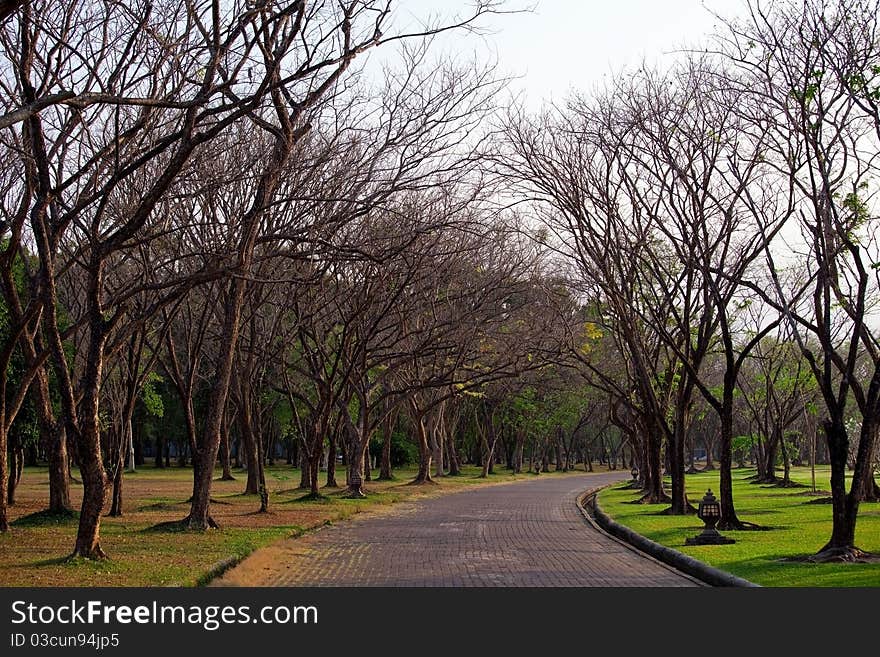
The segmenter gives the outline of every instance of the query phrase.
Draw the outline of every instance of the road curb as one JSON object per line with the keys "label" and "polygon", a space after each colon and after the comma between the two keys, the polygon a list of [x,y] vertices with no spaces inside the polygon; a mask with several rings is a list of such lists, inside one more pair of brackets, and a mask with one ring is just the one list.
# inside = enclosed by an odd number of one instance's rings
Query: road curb
{"label": "road curb", "polygon": [[616,522],[602,510],[597,501],[597,493],[612,484],[587,490],[576,499],[577,505],[587,521],[608,534],[663,563],[712,586],[721,587],[736,587],[755,588],[759,585],[724,571],[717,569],[678,551],[655,542]]}

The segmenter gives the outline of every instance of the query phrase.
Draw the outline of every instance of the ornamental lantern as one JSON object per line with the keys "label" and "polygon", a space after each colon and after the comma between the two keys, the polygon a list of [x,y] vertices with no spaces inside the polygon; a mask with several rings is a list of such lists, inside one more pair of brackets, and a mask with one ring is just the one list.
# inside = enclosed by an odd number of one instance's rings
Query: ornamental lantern
{"label": "ornamental lantern", "polygon": [[715,527],[720,520],[721,516],[721,509],[720,504],[713,494],[710,488],[699,503],[698,508],[697,516],[704,522],[705,526],[701,534],[695,537],[687,538],[686,545],[724,544],[735,543],[735,540],[722,536]]}

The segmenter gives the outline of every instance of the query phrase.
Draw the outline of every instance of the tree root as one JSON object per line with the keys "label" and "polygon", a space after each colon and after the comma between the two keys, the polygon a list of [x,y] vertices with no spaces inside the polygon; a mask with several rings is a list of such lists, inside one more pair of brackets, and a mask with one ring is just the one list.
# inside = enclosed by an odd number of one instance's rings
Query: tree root
{"label": "tree root", "polygon": [[775,484],[780,481],[780,478],[776,476],[763,476],[756,474],[749,477],[744,478],[744,481],[748,481],[749,483],[758,485],[763,484]]}
{"label": "tree root", "polygon": [[406,484],[410,486],[431,485],[440,485],[434,479],[429,476],[425,477],[417,477],[411,481]]}
{"label": "tree root", "polygon": [[869,553],[854,546],[831,548],[827,546],[815,554],[803,557],[794,557],[783,560],[788,562],[811,563],[880,563],[880,555]]}
{"label": "tree root", "polygon": [[89,552],[86,552],[76,549],[64,560],[70,562],[79,559],[83,559],[95,561],[100,560],[105,560],[109,559],[108,555],[103,551],[99,543],[94,549]]}
{"label": "tree root", "polygon": [[230,475],[224,475],[214,480],[217,481],[236,481],[236,479],[233,475],[229,474]]}
{"label": "tree root", "polygon": [[672,499],[670,496],[664,493],[659,496],[653,496],[652,494],[648,493],[637,499],[627,502],[629,504],[664,504],[671,503]]}
{"label": "tree root", "polygon": [[696,514],[697,508],[692,505],[688,502],[686,504],[685,513],[674,513],[671,506],[657,513],[656,515],[662,515],[666,516],[677,515],[679,516],[684,515],[691,515]]}
{"label": "tree root", "polygon": [[[232,503],[227,501],[221,500],[211,497],[210,502],[211,504],[226,505],[231,505]],[[192,495],[183,503],[188,504],[192,504]]]}
{"label": "tree root", "polygon": [[815,490],[817,491],[810,490],[800,492],[796,493],[793,493],[792,496],[813,497],[829,497],[830,499],[831,492],[826,490]]}
{"label": "tree root", "polygon": [[327,501],[328,497],[318,492],[310,492],[296,499],[295,501]]}
{"label": "tree root", "polygon": [[783,480],[777,480],[776,482],[764,487],[768,488],[808,488],[809,486],[790,480],[781,479]]}
{"label": "tree root", "polygon": [[179,532],[192,531],[194,532],[205,531],[209,529],[220,529],[220,525],[209,515],[207,519],[207,527],[194,526],[192,522],[192,517],[189,515],[182,519],[173,521],[167,521],[159,523],[145,529],[144,531],[169,532]]}
{"label": "tree root", "polygon": [[717,529],[723,531],[768,531],[772,529],[771,527],[759,525],[754,523],[737,519],[737,520],[729,522],[725,521],[721,521],[717,526]]}

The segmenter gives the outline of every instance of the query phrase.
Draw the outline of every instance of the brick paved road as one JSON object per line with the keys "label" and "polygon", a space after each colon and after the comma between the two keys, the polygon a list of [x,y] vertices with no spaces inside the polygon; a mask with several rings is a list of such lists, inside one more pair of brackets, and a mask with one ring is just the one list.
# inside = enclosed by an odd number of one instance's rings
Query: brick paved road
{"label": "brick paved road", "polygon": [[213,585],[352,586],[694,586],[695,581],[624,546],[594,529],[584,520],[574,501],[585,490],[622,477],[617,473],[578,476],[538,478],[532,481],[477,488],[401,505],[391,513],[343,522],[297,539],[289,539],[258,552],[218,580]]}

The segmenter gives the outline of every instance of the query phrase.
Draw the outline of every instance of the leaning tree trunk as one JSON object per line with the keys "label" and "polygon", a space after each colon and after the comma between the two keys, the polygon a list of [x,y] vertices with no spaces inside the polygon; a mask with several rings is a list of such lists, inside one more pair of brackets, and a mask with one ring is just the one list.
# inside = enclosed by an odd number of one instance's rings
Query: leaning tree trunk
{"label": "leaning tree trunk", "polygon": [[[100,545],[100,517],[104,507],[107,485],[108,484],[101,455],[99,419],[98,414],[97,383],[100,379],[100,365],[87,367],[99,375],[93,385],[89,385],[83,401],[82,428],[78,439],[80,468],[83,485],[83,497],[75,545],[72,555],[92,559],[106,556]],[[100,361],[100,356],[92,355]]]}
{"label": "leaning tree trunk", "polygon": [[260,504],[259,513],[264,513],[268,512],[269,496],[268,488],[266,483],[265,474],[265,458],[263,446],[263,439],[261,435],[256,436],[258,472],[258,491],[260,498]]}
{"label": "leaning tree trunk", "polygon": [[446,434],[447,447],[446,451],[449,464],[449,476],[456,476],[461,473],[460,464],[455,444],[455,439],[452,431]]}
{"label": "leaning tree trunk", "polygon": [[[230,288],[224,308],[223,330],[215,374],[212,380],[201,439],[201,444],[195,449],[192,456],[193,466],[193,492],[190,513],[186,520],[187,525],[190,529],[202,531],[217,525],[210,516],[210,500],[214,467],[218,457],[222,420],[226,408],[235,351],[238,342],[240,318],[246,282],[242,279],[234,278],[230,283]],[[244,258],[244,270],[250,262],[250,258]]]}
{"label": "leaning tree trunk", "polygon": [[431,476],[432,454],[429,442],[427,428],[425,424],[424,415],[420,413],[412,420],[416,430],[416,440],[419,453],[419,469],[417,475],[411,483],[416,485],[434,482]]}
{"label": "leaning tree trunk", "polygon": [[108,515],[115,518],[123,515],[122,507],[123,497],[123,482],[124,458],[124,446],[121,440],[117,456],[113,479],[112,486],[111,508]]}
{"label": "leaning tree trunk", "polygon": [[372,480],[372,467],[371,458],[369,450],[369,445],[370,441],[367,440],[364,446],[364,480],[368,482]]}
{"label": "leaning tree trunk", "polygon": [[[494,452],[497,440],[494,429],[490,430],[487,426],[486,432],[481,432],[482,452],[482,465],[481,478],[485,478],[492,473],[494,458]],[[492,418],[488,417],[489,426],[493,426]]]}
{"label": "leaning tree trunk", "polygon": [[56,421],[52,406],[48,375],[42,366],[37,372],[35,379],[35,403],[40,431],[46,438],[48,457],[49,481],[49,505],[48,510],[52,513],[68,514],[72,512],[72,506],[70,498],[70,486],[69,463],[66,435],[63,424]]}
{"label": "leaning tree trunk", "polygon": [[[83,496],[76,539],[72,556],[93,559],[106,557],[100,545],[100,520],[105,501],[108,483],[102,457],[100,435],[100,386],[102,379],[107,328],[100,303],[100,293],[103,283],[103,262],[93,263],[89,284],[90,309],[89,336],[84,375],[81,380],[82,396],[78,409],[65,408],[69,421],[78,417],[79,431],[77,435],[75,426],[67,427],[77,438],[79,464],[83,486]],[[54,335],[53,355],[57,369],[67,368],[66,354],[60,346],[60,338],[56,326],[52,327]]]}

